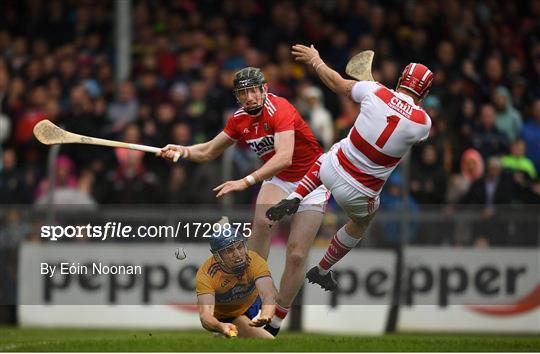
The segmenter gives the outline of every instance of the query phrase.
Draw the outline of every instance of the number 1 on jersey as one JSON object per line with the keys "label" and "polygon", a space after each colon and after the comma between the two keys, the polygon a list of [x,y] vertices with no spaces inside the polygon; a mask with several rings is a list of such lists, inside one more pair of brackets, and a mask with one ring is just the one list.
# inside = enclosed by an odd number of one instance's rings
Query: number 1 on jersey
{"label": "number 1 on jersey", "polygon": [[394,131],[400,119],[397,115],[392,115],[387,117],[387,125],[375,143],[378,147],[383,148],[386,143],[391,135]]}

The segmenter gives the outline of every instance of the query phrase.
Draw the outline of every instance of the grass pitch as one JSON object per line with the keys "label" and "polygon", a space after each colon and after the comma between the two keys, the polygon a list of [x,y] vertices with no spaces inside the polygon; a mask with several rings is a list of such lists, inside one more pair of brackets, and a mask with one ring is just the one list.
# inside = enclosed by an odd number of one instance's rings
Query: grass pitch
{"label": "grass pitch", "polygon": [[306,333],[282,333],[275,341],[236,338],[232,339],[214,338],[210,333],[203,331],[161,331],[119,330],[29,329],[20,329],[12,327],[0,327],[0,351],[48,352],[46,351],[63,352],[180,352],[186,351],[226,352],[304,352],[308,351],[341,352],[353,351],[386,352],[460,351],[476,352],[481,351],[509,352],[540,351],[540,340],[539,336],[445,335],[402,335],[368,336],[341,336]]}

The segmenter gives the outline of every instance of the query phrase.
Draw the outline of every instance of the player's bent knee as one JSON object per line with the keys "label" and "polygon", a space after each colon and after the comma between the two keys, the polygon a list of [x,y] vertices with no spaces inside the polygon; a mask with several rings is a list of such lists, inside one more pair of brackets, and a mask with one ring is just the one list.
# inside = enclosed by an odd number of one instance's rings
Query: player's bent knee
{"label": "player's bent knee", "polygon": [[372,214],[364,217],[358,218],[353,218],[352,216],[346,226],[346,230],[351,236],[361,238],[363,237],[363,235],[369,226],[375,214],[375,213]]}
{"label": "player's bent knee", "polygon": [[290,248],[287,252],[286,263],[287,263],[295,268],[299,267],[303,267],[307,257],[308,253],[296,248]]}

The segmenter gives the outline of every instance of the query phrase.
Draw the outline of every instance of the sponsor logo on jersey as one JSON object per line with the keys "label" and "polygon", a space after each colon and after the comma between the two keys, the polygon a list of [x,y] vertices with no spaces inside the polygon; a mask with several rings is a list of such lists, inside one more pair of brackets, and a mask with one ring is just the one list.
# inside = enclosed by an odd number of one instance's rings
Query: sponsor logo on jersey
{"label": "sponsor logo on jersey", "polygon": [[256,282],[252,281],[247,284],[237,284],[231,289],[223,293],[215,293],[215,299],[216,303],[227,303],[241,299],[245,298],[251,294],[255,289],[255,283]]}
{"label": "sponsor logo on jersey", "polygon": [[274,136],[272,135],[266,135],[266,136],[256,139],[250,140],[246,140],[246,142],[252,150],[253,151],[260,157],[272,151],[274,151]]}
{"label": "sponsor logo on jersey", "polygon": [[411,117],[413,113],[414,107],[407,103],[394,96],[390,100],[388,104],[390,108],[394,109],[394,110],[408,118],[410,118]]}

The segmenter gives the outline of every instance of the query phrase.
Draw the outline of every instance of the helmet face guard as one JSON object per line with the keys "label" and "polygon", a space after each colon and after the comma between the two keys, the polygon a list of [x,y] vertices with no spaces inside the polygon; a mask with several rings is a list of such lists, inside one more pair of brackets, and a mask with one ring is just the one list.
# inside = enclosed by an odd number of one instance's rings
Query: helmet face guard
{"label": "helmet face guard", "polygon": [[[232,227],[227,230],[221,228],[212,235],[212,239],[210,241],[210,250],[216,260],[222,269],[228,273],[241,274],[245,271],[249,263],[249,259],[246,240],[242,234],[240,233],[238,229]],[[240,242],[242,244],[245,257],[243,262],[236,264],[232,264],[228,265],[224,258],[225,251],[237,246]]]}
{"label": "helmet face guard", "polygon": [[[219,250],[212,252],[215,258],[223,270],[229,273],[238,274],[242,274],[245,270],[249,264],[248,259],[247,243],[243,240],[235,240],[237,241]],[[242,243],[243,247],[244,247],[245,257],[244,261],[242,263],[231,265],[227,265],[222,254],[223,252],[232,247],[236,247],[237,243]]]}
{"label": "helmet face guard", "polygon": [[[238,103],[249,115],[258,115],[261,111],[263,107],[266,100],[266,95],[264,91],[265,78],[260,69],[251,67],[247,67],[235,73],[235,77],[233,83],[233,92]],[[242,91],[252,89],[257,87],[260,91],[262,96],[262,102],[256,106],[246,109],[241,101],[239,96]]]}

